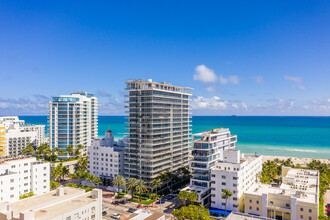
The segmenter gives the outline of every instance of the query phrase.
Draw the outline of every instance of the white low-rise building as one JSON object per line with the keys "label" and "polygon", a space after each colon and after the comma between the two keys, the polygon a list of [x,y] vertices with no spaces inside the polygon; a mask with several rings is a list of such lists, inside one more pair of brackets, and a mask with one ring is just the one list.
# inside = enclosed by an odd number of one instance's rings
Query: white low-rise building
{"label": "white low-rise building", "polygon": [[317,220],[319,212],[319,171],[315,170],[299,169],[288,167],[282,167],[282,183],[279,185],[264,184],[260,183],[256,184],[245,193],[245,212],[251,214],[275,219],[290,220]]}
{"label": "white low-rise building", "polygon": [[50,188],[50,164],[42,161],[38,161],[33,156],[28,158],[12,158],[2,159],[0,162],[0,202],[11,202],[18,201],[20,196],[26,193],[32,192],[37,195],[49,192]]}
{"label": "white low-rise building", "polygon": [[8,116],[4,117],[0,117],[0,127],[4,128],[4,136],[5,156],[11,156],[20,155],[28,143],[30,143],[34,146],[38,146],[46,142],[45,137],[45,125],[35,125],[25,124],[25,120],[21,120],[16,116]]}
{"label": "white low-rise building", "polygon": [[[241,154],[239,150],[224,150],[224,157],[222,161],[217,161],[215,165],[211,170],[211,207],[210,211],[218,209],[220,210],[235,211],[244,211],[244,192],[250,189],[253,185],[257,183],[258,179],[258,175],[262,169],[262,157],[254,154]],[[232,196],[227,199],[227,204],[225,198],[221,198],[223,193],[226,189],[232,192]]]}
{"label": "white low-rise building", "polygon": [[88,171],[95,176],[100,177],[102,181],[105,186],[111,186],[112,178],[117,175],[123,175],[124,169],[124,157],[123,159],[124,151],[124,147],[126,144],[126,140],[121,140],[115,141],[113,135],[112,131],[109,130],[105,133],[105,137],[101,139],[95,139],[92,146],[88,148]]}
{"label": "white low-rise building", "polygon": [[94,189],[90,192],[86,192],[82,189],[67,187],[61,187],[55,190],[42,195],[35,196],[11,203],[6,202],[4,203],[0,203],[0,219],[13,220],[74,220],[78,219],[91,220],[102,220],[102,190],[98,189]]}

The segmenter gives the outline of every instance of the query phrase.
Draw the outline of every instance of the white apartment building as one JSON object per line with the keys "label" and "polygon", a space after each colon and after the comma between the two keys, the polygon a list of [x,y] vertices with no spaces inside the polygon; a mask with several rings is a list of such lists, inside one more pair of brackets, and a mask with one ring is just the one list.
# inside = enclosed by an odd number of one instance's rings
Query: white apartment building
{"label": "white apartment building", "polygon": [[125,168],[124,172],[126,177],[133,177],[138,179],[142,179],[147,182],[151,181],[164,171],[176,171],[181,167],[188,166],[191,130],[190,126],[191,118],[189,103],[189,98],[191,95],[191,88],[173,86],[169,83],[161,83],[153,82],[151,80],[130,80],[126,81],[126,90],[128,93],[127,98],[128,118],[129,140],[128,145],[125,149]]}
{"label": "white apartment building", "polygon": [[315,170],[299,169],[288,167],[282,167],[282,183],[279,185],[262,184],[260,183],[256,184],[245,193],[245,212],[251,214],[275,219],[290,220],[317,220],[319,212],[319,171]]}
{"label": "white apartment building", "polygon": [[92,140],[98,137],[98,99],[92,94],[85,92],[77,92],[70,95],[62,95],[58,97],[53,97],[52,101],[49,104],[49,129],[50,145],[51,149],[57,147],[64,150],[69,144],[75,148],[79,145],[82,145],[88,147],[92,145]]}
{"label": "white apartment building", "polygon": [[127,141],[123,140],[114,141],[113,132],[109,130],[105,132],[105,137],[101,139],[94,139],[92,147],[88,147],[88,171],[92,174],[96,176],[101,178],[103,185],[107,186],[111,186],[113,177],[117,175],[123,175],[124,171],[124,147],[127,146]]}
{"label": "white apartment building", "polygon": [[[244,211],[244,193],[256,184],[258,180],[258,175],[262,169],[262,157],[254,154],[241,154],[239,150],[235,150],[224,150],[224,157],[222,161],[217,161],[214,167],[211,168],[211,207],[210,212],[217,214],[221,213],[221,210],[234,211]],[[222,198],[222,192],[227,189],[233,194],[227,201],[227,207],[226,204],[226,199]]]}
{"label": "white apartment building", "polygon": [[19,196],[29,192],[32,192],[37,195],[40,195],[44,193],[49,192],[50,188],[50,164],[42,161],[38,161],[33,156],[28,158],[12,158],[2,159],[0,162],[0,202],[14,202],[19,200]]}
{"label": "white apartment building", "polygon": [[210,195],[211,197],[211,173],[210,169],[215,166],[216,162],[224,159],[224,151],[230,149],[235,149],[235,144],[237,141],[237,136],[230,133],[229,129],[217,128],[210,131],[193,134],[193,140],[194,144],[192,152],[193,159],[190,162],[190,167],[192,170],[193,176],[189,186],[183,189],[184,190],[190,192],[196,192],[198,196],[197,202],[205,207],[209,207],[211,202]]}
{"label": "white apartment building", "polygon": [[94,189],[90,192],[86,192],[82,189],[67,187],[61,187],[56,190],[41,195],[35,196],[15,202],[9,203],[8,202],[0,203],[0,219],[13,220],[75,220],[79,219],[90,220],[102,220],[102,190],[98,189]]}
{"label": "white apartment building", "polygon": [[5,117],[0,117],[0,127],[4,128],[4,137],[5,155],[8,156],[20,155],[23,148],[25,148],[28,143],[30,143],[34,146],[38,146],[45,142],[45,125],[35,125],[25,124],[25,120],[21,120],[16,116],[7,116]]}

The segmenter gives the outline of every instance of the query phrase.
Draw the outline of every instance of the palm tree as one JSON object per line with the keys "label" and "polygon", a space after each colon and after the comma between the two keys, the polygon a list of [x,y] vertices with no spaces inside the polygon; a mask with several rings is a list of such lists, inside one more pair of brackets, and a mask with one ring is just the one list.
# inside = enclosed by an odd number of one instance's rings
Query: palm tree
{"label": "palm tree", "polygon": [[69,173],[69,168],[68,168],[65,166],[62,167],[62,171],[61,174],[62,172],[63,181],[64,181],[66,176],[68,176],[70,172]]}
{"label": "palm tree", "polygon": [[124,186],[126,185],[126,181],[125,178],[120,175],[116,175],[113,180],[113,184],[116,188],[117,186],[117,192],[119,195],[119,188]]}
{"label": "palm tree", "polygon": [[126,186],[127,190],[130,190],[131,192],[131,198],[133,199],[134,192],[136,188],[136,185],[137,179],[133,178],[129,178],[131,179],[128,179]]}
{"label": "palm tree", "polygon": [[190,202],[194,202],[194,201],[198,200],[198,195],[194,192],[190,192],[188,195],[188,199]]}
{"label": "palm tree", "polygon": [[141,203],[141,194],[144,193],[148,192],[148,188],[147,190],[146,184],[143,180],[139,179],[138,179],[136,183],[136,190],[140,195],[139,199]]}
{"label": "palm tree", "polygon": [[186,205],[185,202],[188,198],[189,197],[189,193],[186,191],[180,191],[178,195],[178,200],[182,201],[184,205]]}
{"label": "palm tree", "polygon": [[26,148],[22,150],[22,153],[27,155],[30,154],[34,154],[35,152],[33,147],[31,143],[28,143],[26,146]]}
{"label": "palm tree", "polygon": [[226,217],[226,212],[227,200],[234,194],[232,192],[227,189],[225,189],[222,194],[222,198],[226,199],[225,200],[225,210],[224,214]]}
{"label": "palm tree", "polygon": [[67,145],[66,150],[69,154],[69,156],[73,156],[72,155],[74,151],[73,147],[71,145]]}
{"label": "palm tree", "polygon": [[78,159],[77,164],[77,170],[79,170],[83,171],[87,169],[88,163],[88,162],[86,157],[82,157]]}
{"label": "palm tree", "polygon": [[154,201],[153,206],[154,204],[160,197],[158,194],[154,193],[150,195],[150,199],[153,199]]}
{"label": "palm tree", "polygon": [[58,156],[59,148],[58,147],[56,147],[53,149],[52,150],[53,155],[55,152]]}
{"label": "palm tree", "polygon": [[93,181],[94,185],[96,185],[98,189],[100,183],[101,185],[102,183],[102,182],[100,178],[99,177],[95,177]]}
{"label": "palm tree", "polygon": [[159,179],[155,179],[151,181],[150,184],[151,185],[153,190],[156,189],[156,194],[158,194],[158,192],[157,191],[159,186],[162,185],[162,181]]}

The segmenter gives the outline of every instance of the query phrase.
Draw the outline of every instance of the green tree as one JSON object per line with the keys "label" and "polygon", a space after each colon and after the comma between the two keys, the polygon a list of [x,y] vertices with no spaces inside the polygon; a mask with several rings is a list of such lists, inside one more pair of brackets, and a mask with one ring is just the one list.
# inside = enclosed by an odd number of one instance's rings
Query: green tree
{"label": "green tree", "polygon": [[157,190],[160,185],[162,185],[162,181],[161,180],[157,178],[158,179],[154,179],[150,182],[150,186],[151,185],[153,190],[156,189],[156,194],[158,194],[158,190]]}
{"label": "green tree", "polygon": [[34,196],[35,195],[34,192],[30,191],[32,192],[29,192],[19,196],[19,199],[23,199]]}
{"label": "green tree", "polygon": [[119,188],[125,186],[126,186],[126,182],[125,178],[120,175],[116,175],[113,180],[113,186],[117,187],[117,192],[119,195]]}
{"label": "green tree", "polygon": [[22,149],[22,153],[25,155],[31,155],[35,153],[35,151],[32,144],[30,143],[29,142],[26,146],[26,148]]}
{"label": "green tree", "polygon": [[74,152],[74,151],[73,147],[71,145],[67,145],[66,150],[67,153],[69,153],[69,156],[72,156]]}
{"label": "green tree", "polygon": [[[153,194],[150,194],[150,199],[154,200],[155,202],[161,197],[157,194],[155,193],[151,193]],[[154,203],[153,202],[153,204],[154,204]]]}
{"label": "green tree", "polygon": [[188,199],[189,195],[189,193],[188,192],[183,190],[184,191],[180,191],[178,195],[178,200],[183,202],[184,207],[186,204],[186,200]]}
{"label": "green tree", "polygon": [[194,201],[198,200],[198,195],[194,192],[190,192],[188,195],[188,199],[190,202],[194,202]]}
{"label": "green tree", "polygon": [[226,217],[226,212],[227,200],[234,194],[232,192],[226,189],[225,189],[222,194],[222,198],[226,199],[225,200],[225,215]]}
{"label": "green tree", "polygon": [[209,218],[210,213],[207,209],[200,205],[199,206],[195,205],[191,205],[187,206],[184,206],[179,209],[175,209],[172,213],[176,218],[178,220],[187,220],[185,219],[194,220],[211,220],[210,216]]}
{"label": "green tree", "polygon": [[87,157],[80,157],[77,162],[76,169],[76,170],[85,171],[87,169],[88,163]]}
{"label": "green tree", "polygon": [[138,179],[136,183],[136,191],[140,194],[139,199],[140,203],[141,201],[141,194],[144,193],[148,192],[148,190],[146,186],[146,184],[143,180],[139,179]]}
{"label": "green tree", "polygon": [[54,190],[60,186],[60,183],[54,181],[50,181],[50,189],[53,190]]}
{"label": "green tree", "polygon": [[134,193],[136,189],[137,181],[137,179],[133,178],[129,178],[131,179],[128,179],[126,186],[127,190],[130,190],[131,194],[131,198],[133,198]]}

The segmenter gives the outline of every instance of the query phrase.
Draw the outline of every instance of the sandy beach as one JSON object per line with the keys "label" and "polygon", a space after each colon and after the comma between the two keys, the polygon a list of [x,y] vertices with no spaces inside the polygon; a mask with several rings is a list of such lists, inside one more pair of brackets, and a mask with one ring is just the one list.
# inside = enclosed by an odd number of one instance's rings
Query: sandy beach
{"label": "sandy beach", "polygon": [[[263,157],[262,161],[265,162],[268,160],[275,160],[273,159],[277,158],[281,160],[285,160],[289,158],[291,158],[292,161],[294,165],[299,164],[303,166],[307,165],[308,163],[312,162],[313,158],[309,158],[293,157],[277,156],[269,156],[263,155]],[[323,163],[325,163],[330,164],[330,159],[314,159],[321,161]]]}

